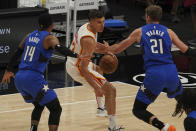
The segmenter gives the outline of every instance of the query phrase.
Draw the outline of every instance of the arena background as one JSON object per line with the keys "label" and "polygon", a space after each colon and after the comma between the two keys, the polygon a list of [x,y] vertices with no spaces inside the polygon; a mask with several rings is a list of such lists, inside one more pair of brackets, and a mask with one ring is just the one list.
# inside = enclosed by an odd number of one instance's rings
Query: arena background
{"label": "arena background", "polygon": [[[0,14],[1,21],[0,22],[0,61],[1,65],[0,70],[0,79],[2,78],[6,64],[11,54],[17,46],[20,40],[27,33],[33,31],[36,27],[37,22],[36,21],[40,13],[46,12],[46,10],[42,8],[15,9],[2,9],[5,8],[12,8],[16,6],[14,3],[10,4],[8,0],[7,6],[1,7]],[[126,51],[119,54],[117,56],[119,60],[119,66],[116,72],[110,75],[104,75],[110,81],[119,81],[135,85],[139,85],[142,80],[143,80],[144,76],[143,64],[142,55],[139,48],[135,45],[128,48]],[[126,21],[128,25],[122,33],[120,33],[121,37],[107,39],[110,43],[113,39],[116,43],[124,38],[132,31],[136,28],[141,26],[145,24],[145,21],[141,20],[141,18],[144,14],[145,6],[143,3],[136,0],[131,1],[129,0],[121,0],[117,1],[111,0],[106,1],[110,11],[111,11],[111,16],[122,19]],[[186,43],[195,37],[189,7],[181,7],[179,14],[182,22],[176,23],[172,23],[170,18],[169,11],[172,5],[166,5],[160,2],[161,6],[163,6],[164,12],[163,18],[161,24],[165,25],[174,30],[182,40]],[[65,81],[65,73],[64,60],[56,58],[52,58],[49,65],[45,75],[49,83],[50,87],[57,88],[70,87],[74,85],[81,85],[78,83],[73,81],[69,76],[67,81]],[[193,67],[196,67],[196,63],[195,58],[188,57],[175,50],[176,51],[172,51],[173,57],[174,60],[180,73],[180,77],[184,85],[188,87],[195,86],[196,78],[196,69]],[[6,85],[0,84],[0,95],[15,93],[17,92],[15,88],[12,80],[10,84]],[[64,35],[60,35],[65,33],[60,31],[55,30],[54,34],[58,36],[61,42],[64,43],[65,39]],[[53,15],[54,18],[58,24],[66,17],[63,15]],[[78,20],[87,19],[84,14],[88,11],[78,12]],[[105,35],[99,34],[100,41],[104,39],[104,38],[108,38],[107,33],[108,29],[105,29]],[[101,56],[97,56],[96,60],[97,62]],[[113,35],[118,37],[118,33]]]}

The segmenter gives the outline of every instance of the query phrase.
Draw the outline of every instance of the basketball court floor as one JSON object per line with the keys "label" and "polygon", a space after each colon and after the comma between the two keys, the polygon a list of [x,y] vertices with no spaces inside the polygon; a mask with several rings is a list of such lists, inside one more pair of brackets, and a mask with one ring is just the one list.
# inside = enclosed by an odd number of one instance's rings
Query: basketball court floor
{"label": "basketball court floor", "polygon": [[[60,122],[59,131],[107,131],[108,119],[105,117],[96,117],[96,109],[97,107],[94,94],[91,90],[82,86],[77,86],[72,88],[63,88],[55,89],[60,100],[62,107],[62,113]],[[1,118],[0,127],[0,131],[28,131],[30,127],[30,123],[31,113],[33,106],[29,104],[24,103],[23,99],[20,94],[16,94],[8,95],[4,95],[0,96],[0,101],[1,105],[0,112],[0,120]],[[131,112],[136,93],[137,93],[138,87],[128,84],[116,81],[111,83],[117,88],[117,112],[116,116],[119,127],[120,125],[126,128],[122,131],[157,131],[157,129],[137,119]],[[184,115],[180,118],[176,117],[174,118],[170,115],[173,113],[175,106],[175,100],[171,100],[166,97],[166,94],[162,93],[152,105],[148,109],[154,113],[159,119],[169,123],[175,125],[178,131],[184,131],[183,124]],[[42,115],[38,129],[40,131],[48,131],[47,121],[49,113],[47,109],[45,108]]]}

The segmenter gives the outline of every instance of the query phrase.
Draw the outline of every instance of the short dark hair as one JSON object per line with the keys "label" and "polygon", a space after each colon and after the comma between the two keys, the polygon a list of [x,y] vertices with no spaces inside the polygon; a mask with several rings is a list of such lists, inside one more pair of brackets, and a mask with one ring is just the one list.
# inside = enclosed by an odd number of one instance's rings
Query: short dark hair
{"label": "short dark hair", "polygon": [[146,8],[146,12],[147,16],[148,16],[154,21],[160,21],[162,16],[162,8],[160,6],[156,5],[151,5]]}
{"label": "short dark hair", "polygon": [[45,14],[40,15],[38,21],[39,27],[42,29],[47,29],[52,23],[53,25],[53,21],[51,15],[47,13],[43,13]]}
{"label": "short dark hair", "polygon": [[90,10],[88,16],[89,20],[95,19],[96,18],[100,18],[104,17],[104,14],[100,11],[96,9],[92,9],[94,10]]}

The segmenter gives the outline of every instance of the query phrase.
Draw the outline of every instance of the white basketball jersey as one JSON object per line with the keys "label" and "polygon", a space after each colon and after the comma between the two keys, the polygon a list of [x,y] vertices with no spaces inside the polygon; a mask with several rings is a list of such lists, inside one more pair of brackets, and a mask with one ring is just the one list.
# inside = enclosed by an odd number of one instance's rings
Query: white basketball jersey
{"label": "white basketball jersey", "polygon": [[96,40],[96,36],[98,35],[92,32],[88,29],[88,24],[90,23],[85,23],[87,24],[82,25],[79,29],[77,33],[75,35],[71,45],[70,48],[74,53],[81,54],[82,49],[80,44],[80,40],[84,37],[91,37]]}
{"label": "white basketball jersey", "polygon": [[[70,76],[76,81],[83,84],[86,87],[91,87],[91,86],[82,75],[80,71],[79,64],[80,64],[80,60],[79,58],[67,57],[66,68],[67,71]],[[80,42],[83,37],[90,37],[94,39],[96,41],[96,34],[87,29],[89,23],[86,23],[80,27],[78,31],[75,35],[70,48],[74,53],[76,53],[80,55],[82,52],[82,48]],[[96,82],[100,88],[105,84],[106,80],[103,76],[96,71],[96,65],[94,63],[90,62],[89,61],[88,69],[90,73],[91,73],[94,78]]]}

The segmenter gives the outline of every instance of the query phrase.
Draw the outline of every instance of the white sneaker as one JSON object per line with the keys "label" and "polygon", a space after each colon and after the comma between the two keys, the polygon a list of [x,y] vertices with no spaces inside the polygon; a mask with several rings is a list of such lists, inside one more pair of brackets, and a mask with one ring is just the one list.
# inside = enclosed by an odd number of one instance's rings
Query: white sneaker
{"label": "white sneaker", "polygon": [[104,117],[108,116],[107,111],[107,110],[99,107],[98,109],[97,107],[97,111],[96,116],[99,117]]}

